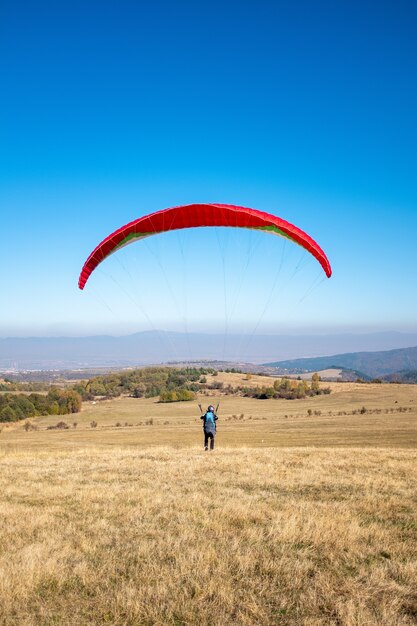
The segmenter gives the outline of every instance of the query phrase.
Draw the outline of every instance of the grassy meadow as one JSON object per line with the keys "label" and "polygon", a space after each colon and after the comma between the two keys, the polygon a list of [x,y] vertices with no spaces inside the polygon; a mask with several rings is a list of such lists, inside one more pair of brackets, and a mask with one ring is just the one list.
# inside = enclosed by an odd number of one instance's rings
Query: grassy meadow
{"label": "grassy meadow", "polygon": [[[204,452],[198,409],[194,403],[159,404],[153,399],[124,398],[84,404],[81,414],[62,417],[71,428],[64,430],[49,430],[61,417],[42,417],[31,420],[38,430],[25,430],[22,423],[3,425],[0,439],[0,624],[46,625],[140,624],[264,625],[408,626],[417,622],[417,386],[331,383],[332,394],[299,400],[258,400],[229,396],[200,396],[201,403],[221,401],[215,453]],[[244,374],[221,374],[216,379],[241,385]],[[263,384],[262,377],[253,377],[250,384]]]}

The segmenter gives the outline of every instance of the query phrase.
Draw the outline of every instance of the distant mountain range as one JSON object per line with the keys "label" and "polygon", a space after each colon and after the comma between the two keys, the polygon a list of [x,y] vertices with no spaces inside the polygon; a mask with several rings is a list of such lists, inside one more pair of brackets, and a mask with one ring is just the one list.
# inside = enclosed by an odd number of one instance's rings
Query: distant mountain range
{"label": "distant mountain range", "polygon": [[380,378],[392,381],[411,382],[417,382],[417,347],[411,347],[385,351],[346,353],[337,355],[312,358],[293,359],[264,364],[270,367],[284,368],[293,372],[318,371],[334,368],[353,371],[359,376],[370,378]]}
{"label": "distant mountain range", "polygon": [[[374,365],[368,369],[367,365],[372,357],[362,359],[357,355],[353,361],[348,359],[344,353],[365,350],[376,355],[376,351],[406,348],[417,344],[417,334],[392,332],[360,334],[354,333],[319,335],[265,335],[184,333],[151,331],[124,336],[52,337],[0,338],[0,370],[37,370],[112,367],[126,367],[174,361],[216,361],[262,363],[269,361],[291,363],[290,367],[298,367],[293,360],[305,357],[321,357],[323,364],[350,368],[364,372],[372,371],[372,376],[407,369],[417,368],[417,361],[398,358],[395,362],[397,366],[395,370],[390,366],[378,366],[378,356],[374,356]],[[340,354],[341,359],[327,355]],[[303,360],[303,368],[309,368]]]}

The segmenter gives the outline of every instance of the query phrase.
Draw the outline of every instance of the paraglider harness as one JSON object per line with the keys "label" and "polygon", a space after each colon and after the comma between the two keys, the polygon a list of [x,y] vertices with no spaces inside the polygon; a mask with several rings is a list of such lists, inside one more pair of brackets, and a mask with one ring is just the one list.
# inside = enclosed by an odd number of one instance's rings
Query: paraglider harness
{"label": "paraglider harness", "polygon": [[217,427],[216,420],[217,422],[217,413],[219,406],[219,402],[214,411],[206,411],[203,415],[203,410],[201,404],[198,405],[200,410],[202,414],[201,418],[203,421],[203,428],[205,432],[210,432],[214,434],[216,433]]}

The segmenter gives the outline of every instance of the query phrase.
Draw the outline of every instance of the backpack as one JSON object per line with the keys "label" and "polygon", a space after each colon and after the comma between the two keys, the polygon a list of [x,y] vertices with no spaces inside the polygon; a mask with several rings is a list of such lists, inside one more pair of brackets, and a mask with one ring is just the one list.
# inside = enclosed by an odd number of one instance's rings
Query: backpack
{"label": "backpack", "polygon": [[213,430],[215,431],[216,429],[215,416],[213,412],[209,411],[207,411],[205,415],[204,426],[205,430],[209,430],[207,431]]}

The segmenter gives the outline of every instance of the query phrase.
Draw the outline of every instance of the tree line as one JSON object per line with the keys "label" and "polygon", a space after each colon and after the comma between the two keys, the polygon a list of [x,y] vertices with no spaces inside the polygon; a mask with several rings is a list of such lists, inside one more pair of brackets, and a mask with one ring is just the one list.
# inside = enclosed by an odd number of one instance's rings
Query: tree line
{"label": "tree line", "polygon": [[84,400],[91,400],[97,397],[108,398],[118,397],[122,395],[129,395],[136,398],[150,398],[159,396],[161,402],[192,400],[196,398],[194,394],[200,390],[202,380],[206,374],[214,374],[215,370],[208,368],[201,368],[188,367],[182,368],[158,367],[151,367],[129,371],[117,372],[91,378],[85,381],[80,381],[72,387]]}
{"label": "tree line", "polygon": [[0,394],[0,422],[11,422],[37,416],[48,415],[62,415],[79,412],[81,410],[82,400],[80,395],[75,390],[63,390],[56,388],[51,388],[47,394],[29,393],[31,394],[22,394],[8,393]]}
{"label": "tree line", "polygon": [[273,386],[257,387],[240,387],[239,390],[245,397],[250,397],[258,399],[301,399],[309,396],[313,396],[325,394],[330,394],[331,391],[329,387],[320,387],[320,377],[316,372],[312,377],[311,384],[304,380],[296,380],[287,378],[277,379],[274,381]]}

